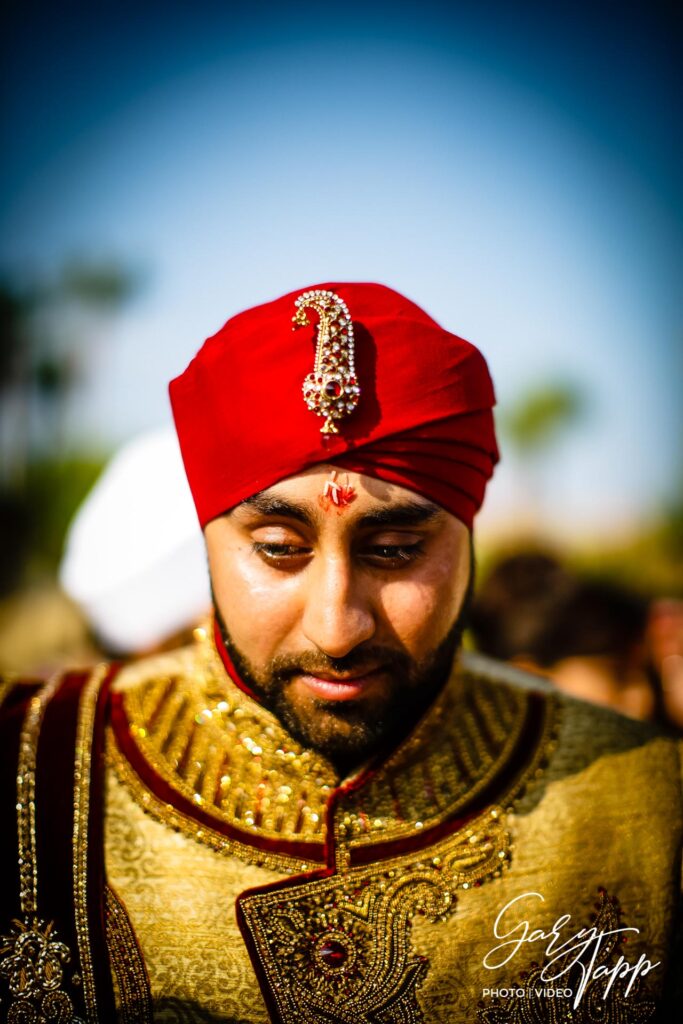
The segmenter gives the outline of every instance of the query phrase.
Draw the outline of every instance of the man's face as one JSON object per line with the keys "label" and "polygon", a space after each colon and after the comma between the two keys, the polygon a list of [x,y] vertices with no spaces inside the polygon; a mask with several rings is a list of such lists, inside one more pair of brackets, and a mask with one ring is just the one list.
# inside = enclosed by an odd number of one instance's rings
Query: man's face
{"label": "man's face", "polygon": [[267,489],[207,525],[205,532],[214,595],[225,640],[242,678],[295,735],[346,768],[364,761],[379,746],[415,721],[446,678],[459,637],[460,617],[471,574],[469,531],[458,519],[412,491],[352,472],[339,477],[355,489],[356,499],[343,509],[321,498],[331,467],[319,466]]}

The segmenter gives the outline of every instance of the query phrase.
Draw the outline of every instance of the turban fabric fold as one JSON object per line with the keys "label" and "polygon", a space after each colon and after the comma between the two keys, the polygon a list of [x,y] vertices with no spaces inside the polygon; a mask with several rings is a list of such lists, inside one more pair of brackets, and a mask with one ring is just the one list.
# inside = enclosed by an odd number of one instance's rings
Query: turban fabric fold
{"label": "turban fabric fold", "polygon": [[[218,333],[208,339],[183,374],[170,383],[170,397],[186,471],[202,526],[255,493],[319,463],[329,463],[403,486],[434,500],[470,527],[498,458],[492,412],[496,397],[484,358],[472,344],[444,330],[419,307],[395,291],[378,284],[328,283],[304,288],[232,317]],[[361,393],[357,408],[338,422],[339,434],[321,435],[322,419],[306,407],[301,385],[313,367],[317,334],[316,315],[309,311],[310,326],[292,331],[295,301],[303,292],[315,289],[332,292],[345,302],[354,326],[355,370]]]}

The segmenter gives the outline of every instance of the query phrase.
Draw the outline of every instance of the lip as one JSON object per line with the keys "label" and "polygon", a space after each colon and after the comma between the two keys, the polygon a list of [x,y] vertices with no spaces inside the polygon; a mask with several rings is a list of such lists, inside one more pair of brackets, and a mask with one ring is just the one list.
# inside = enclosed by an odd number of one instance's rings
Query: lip
{"label": "lip", "polygon": [[382,667],[369,671],[364,671],[361,675],[347,676],[340,676],[324,673],[319,676],[312,674],[303,674],[298,677],[301,684],[316,696],[329,701],[340,701],[356,699],[364,693],[384,673]]}

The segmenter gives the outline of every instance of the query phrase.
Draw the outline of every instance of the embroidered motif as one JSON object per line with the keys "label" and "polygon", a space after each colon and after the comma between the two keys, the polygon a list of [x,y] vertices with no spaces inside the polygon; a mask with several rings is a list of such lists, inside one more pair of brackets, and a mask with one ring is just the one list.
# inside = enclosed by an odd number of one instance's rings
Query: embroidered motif
{"label": "embroidered motif", "polygon": [[83,1024],[80,1018],[74,1016],[73,1003],[67,994],[61,990],[64,979],[64,965],[71,961],[71,953],[65,944],[60,941],[52,923],[46,923],[35,917],[29,921],[13,920],[9,934],[0,936],[0,975],[6,979],[12,1000],[7,1015],[7,1024],[47,1024],[51,1022],[62,1022],[70,1024]]}
{"label": "embroidered motif", "polygon": [[[590,925],[605,936],[597,949],[596,959],[591,961],[591,977],[577,1006],[574,999],[558,999],[546,995],[547,989],[557,985],[576,993],[582,981],[582,968],[577,964],[555,983],[548,983],[543,976],[543,965],[534,964],[510,987],[524,990],[525,996],[503,1000],[495,996],[489,1007],[480,1002],[477,1017],[479,1024],[575,1024],[643,1024],[650,1020],[656,1009],[654,1001],[638,999],[642,979],[637,979],[626,996],[625,990],[628,980],[617,980],[605,995],[609,980],[599,968],[613,967],[618,959],[622,935],[616,933],[622,925],[618,901],[601,888],[596,908],[597,913]],[[553,966],[553,975],[562,970],[562,961]],[[576,954],[575,949],[567,954],[568,964]]]}
{"label": "embroidered motif", "polygon": [[457,889],[475,886],[500,873],[509,858],[509,837],[500,811],[496,808],[465,829],[431,847],[429,859],[422,861],[404,857],[370,868],[311,881],[295,887],[241,897],[239,904],[259,967],[282,1020],[314,1024],[322,1020],[343,1024],[387,1022],[418,1024],[424,1020],[417,993],[429,967],[428,961],[411,947],[411,921],[417,913],[434,922],[445,919],[454,909]]}

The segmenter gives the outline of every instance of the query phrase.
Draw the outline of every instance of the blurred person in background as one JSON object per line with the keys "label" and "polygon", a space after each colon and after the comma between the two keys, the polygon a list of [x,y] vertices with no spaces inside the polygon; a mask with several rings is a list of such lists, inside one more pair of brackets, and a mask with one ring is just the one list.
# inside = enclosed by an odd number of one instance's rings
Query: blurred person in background
{"label": "blurred person in background", "polygon": [[194,627],[210,614],[211,600],[206,554],[174,430],[170,429],[147,432],[126,443],[112,458],[75,515],[68,532],[58,578],[65,593],[76,603],[88,624],[102,653],[109,657],[133,657],[189,641]]}
{"label": "blurred person in background", "polygon": [[[171,384],[171,400],[185,468],[207,547],[213,595],[213,624],[186,647],[130,662],[4,687],[0,734],[0,855],[3,871],[0,981],[10,1020],[224,1021],[228,1024],[390,1022],[482,1024],[523,1019],[496,994],[522,983],[524,1020],[559,1020],[554,977],[577,1019],[598,1007],[602,1018],[650,1020],[657,1006],[676,1006],[675,912],[679,889],[683,815],[676,744],[648,726],[564,695],[535,676],[459,650],[473,582],[472,526],[498,458],[492,411],[495,398],[485,359],[473,345],[444,329],[411,300],[380,284],[332,283],[294,292],[231,317]],[[159,539],[152,533],[142,545],[139,595],[117,599],[118,550],[100,552],[107,589],[78,588],[73,567],[62,574],[81,599],[113,606],[118,623],[154,598],[146,585],[144,554]],[[559,928],[571,947],[574,934],[594,936],[560,973],[553,944]],[[548,944],[499,943],[529,917]],[[162,500],[151,519],[163,537],[171,510]],[[131,495],[130,540],[136,546],[137,492]],[[628,948],[616,940],[628,928]]]}
{"label": "blurred person in background", "polygon": [[650,606],[648,599],[619,584],[595,579],[582,579],[549,554],[537,552],[515,554],[497,563],[478,590],[473,603],[470,625],[477,649],[484,653],[549,677],[558,688],[575,697],[611,707],[633,718],[652,720],[661,717],[658,697],[659,689],[653,682],[649,648]]}
{"label": "blurred person in background", "polygon": [[660,694],[662,717],[681,733],[683,733],[683,601],[671,599],[660,599],[653,601],[650,611],[647,636],[650,660],[660,684]]}
{"label": "blurred person in background", "polygon": [[152,430],[127,442],[110,458],[74,514],[67,531],[57,575],[58,586],[48,586],[20,601],[15,600],[9,625],[0,636],[2,651],[0,670],[45,678],[67,665],[88,666],[103,658],[131,658],[190,641],[193,629],[210,614],[211,600],[206,554],[173,429]]}

